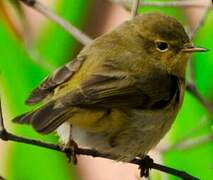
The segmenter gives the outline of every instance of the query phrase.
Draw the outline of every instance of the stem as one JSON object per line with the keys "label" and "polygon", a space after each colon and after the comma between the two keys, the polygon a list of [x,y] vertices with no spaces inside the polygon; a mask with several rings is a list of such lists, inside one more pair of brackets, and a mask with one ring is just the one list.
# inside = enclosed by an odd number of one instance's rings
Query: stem
{"label": "stem", "polygon": [[203,15],[198,22],[195,28],[191,34],[191,39],[194,39],[195,36],[201,27],[204,23],[209,12],[209,9],[211,5],[211,1],[205,8],[205,11]]}
{"label": "stem", "polygon": [[[150,1],[144,1],[140,0],[139,5],[139,6],[152,7],[185,7],[183,8],[195,7],[200,8],[207,7],[207,5],[203,3],[203,1],[188,0],[182,1],[176,1],[166,2],[158,1],[154,1],[148,2]],[[131,9],[131,6],[132,0],[110,0],[113,2],[121,5],[128,9]],[[211,7],[212,9],[212,6]]]}
{"label": "stem", "polygon": [[73,25],[59,16],[54,12],[44,5],[38,1],[36,0],[19,0],[22,2],[26,5],[30,7],[39,12],[54,22],[63,28],[69,33],[78,41],[84,45],[90,44],[89,43],[93,40],[85,34]]}
{"label": "stem", "polygon": [[1,176],[0,176],[0,180],[6,180]]}
{"label": "stem", "polygon": [[2,113],[1,100],[0,98],[0,133],[5,131],[4,123]]}
{"label": "stem", "polygon": [[131,18],[134,18],[137,14],[140,1],[141,0],[133,0],[132,5],[131,14]]}
{"label": "stem", "polygon": [[[4,131],[4,133],[1,133],[0,131],[0,139],[4,140],[5,141],[12,141],[20,143],[28,144],[44,148],[57,151],[59,152],[73,154],[71,149],[67,149],[63,150],[62,149],[59,145],[51,144],[39,141],[18,136],[12,134],[7,132],[8,131]],[[185,172],[177,170],[176,169],[165,166],[155,163],[154,163],[149,167],[147,168],[151,169],[155,169],[169,174],[174,175],[181,178],[195,180],[198,179],[190,175]],[[112,160],[114,159],[107,155],[108,154],[101,153],[95,150],[90,149],[86,149],[77,148],[76,147],[75,152],[77,155],[83,155],[95,157],[99,157],[108,159]],[[137,165],[141,165],[141,160],[137,159],[136,159],[131,162],[129,162],[129,163]]]}
{"label": "stem", "polygon": [[209,134],[200,136],[200,137],[184,139],[185,140],[181,140],[174,144],[166,148],[161,150],[162,153],[164,153],[175,150],[187,150],[191,148],[196,147],[203,144],[208,143],[212,141],[213,141],[213,133],[211,133]]}

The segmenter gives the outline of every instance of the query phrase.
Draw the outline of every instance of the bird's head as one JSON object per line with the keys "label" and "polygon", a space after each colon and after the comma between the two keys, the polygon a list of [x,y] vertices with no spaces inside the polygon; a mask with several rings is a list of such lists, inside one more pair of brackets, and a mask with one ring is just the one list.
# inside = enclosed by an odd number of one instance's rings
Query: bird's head
{"label": "bird's head", "polygon": [[143,47],[142,47],[146,54],[149,58],[148,59],[152,60],[156,65],[166,69],[168,72],[177,76],[184,76],[185,72],[185,68],[188,60],[189,60],[192,53],[197,52],[202,52],[207,51],[207,49],[194,46],[189,37],[185,31],[182,25],[174,18],[167,16],[160,13],[147,13],[142,15],[137,16],[132,22],[132,24],[139,37],[142,39]]}

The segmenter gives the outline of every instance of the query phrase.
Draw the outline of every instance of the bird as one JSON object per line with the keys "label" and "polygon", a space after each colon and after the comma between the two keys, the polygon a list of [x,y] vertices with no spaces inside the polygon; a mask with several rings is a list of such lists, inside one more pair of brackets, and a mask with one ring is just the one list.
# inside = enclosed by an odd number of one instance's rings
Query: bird
{"label": "bird", "polygon": [[129,162],[137,157],[143,158],[151,149],[155,147],[170,129],[181,107],[183,100],[186,86],[185,73],[187,64],[193,52],[205,52],[207,49],[199,47],[195,47],[181,24],[173,17],[168,16],[158,12],[150,12],[137,16],[130,20],[126,21],[113,30],[100,36],[84,47],[76,57],[76,58],[59,68],[46,78],[42,82],[38,87],[33,90],[26,102],[29,105],[40,103],[39,107],[31,111],[14,118],[13,121],[20,124],[27,124],[32,126],[37,132],[45,135],[54,132],[56,132],[60,138],[60,142],[64,145],[71,145],[73,141],[80,147],[88,147],[107,154],[110,157],[118,161]]}

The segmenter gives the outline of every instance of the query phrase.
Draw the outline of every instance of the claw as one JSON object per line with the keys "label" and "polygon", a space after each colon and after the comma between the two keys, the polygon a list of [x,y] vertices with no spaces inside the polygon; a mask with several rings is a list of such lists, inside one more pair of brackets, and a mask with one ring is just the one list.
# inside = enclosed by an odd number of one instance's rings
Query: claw
{"label": "claw", "polygon": [[140,172],[140,176],[143,177],[149,177],[149,171],[150,171],[152,167],[154,162],[153,159],[152,160],[149,156],[145,156],[144,158],[140,160],[140,167],[139,165]]}
{"label": "claw", "polygon": [[66,145],[61,147],[61,149],[66,155],[68,159],[69,164],[71,162],[73,162],[74,165],[78,164],[77,163],[77,156],[76,149],[78,149],[78,146],[76,142],[71,139]]}

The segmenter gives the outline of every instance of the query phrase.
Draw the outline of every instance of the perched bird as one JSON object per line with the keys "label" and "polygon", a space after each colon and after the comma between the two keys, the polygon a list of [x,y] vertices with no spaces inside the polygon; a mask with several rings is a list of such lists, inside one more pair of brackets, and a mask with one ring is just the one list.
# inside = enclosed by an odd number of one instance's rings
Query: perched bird
{"label": "perched bird", "polygon": [[180,108],[182,103],[185,89],[185,71],[187,62],[193,52],[199,52],[206,51],[206,49],[194,47],[183,27],[176,19],[165,15],[156,12],[140,15],[129,21],[126,21],[114,30],[99,37],[85,47],[73,61],[60,68],[42,82],[40,86],[33,91],[26,103],[32,105],[43,101],[43,105],[33,111],[20,116],[13,121],[22,124],[30,124],[38,133],[47,134],[56,131],[65,145],[71,141],[75,141],[79,147],[89,147],[108,154],[116,160],[130,161],[136,157],[142,157],[148,153],[162,138],[171,127]]}

